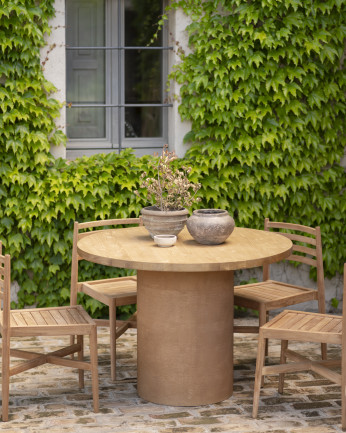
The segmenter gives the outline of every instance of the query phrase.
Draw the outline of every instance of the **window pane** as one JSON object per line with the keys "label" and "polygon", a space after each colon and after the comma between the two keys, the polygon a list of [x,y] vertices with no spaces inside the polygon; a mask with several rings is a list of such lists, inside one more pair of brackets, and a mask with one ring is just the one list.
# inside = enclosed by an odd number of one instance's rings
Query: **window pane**
{"label": "window pane", "polygon": [[70,138],[83,138],[87,139],[92,138],[105,138],[105,108],[92,108],[86,107],[84,108],[67,108],[67,136]]}
{"label": "window pane", "polygon": [[[103,50],[67,50],[67,81],[66,85],[67,101],[74,104],[85,103],[105,103],[105,54]],[[67,45],[72,47],[103,46],[105,42],[105,0],[67,0],[66,5],[67,16],[66,39]],[[69,108],[67,112],[67,135],[71,138],[100,138],[105,137],[105,110],[97,108]]]}
{"label": "window pane", "polygon": [[138,137],[158,137],[162,136],[162,107],[127,107],[125,110],[125,138]]}
{"label": "window pane", "polygon": [[162,58],[162,52],[157,50],[153,51],[145,50],[140,51],[134,50],[129,50],[125,52],[125,103],[162,103],[162,76],[161,72]]}
{"label": "window pane", "polygon": [[125,0],[125,46],[145,46],[149,45],[158,46],[162,46],[162,33],[161,31],[158,38],[152,45],[150,42],[157,29],[157,23],[163,12],[162,9],[162,0]]}

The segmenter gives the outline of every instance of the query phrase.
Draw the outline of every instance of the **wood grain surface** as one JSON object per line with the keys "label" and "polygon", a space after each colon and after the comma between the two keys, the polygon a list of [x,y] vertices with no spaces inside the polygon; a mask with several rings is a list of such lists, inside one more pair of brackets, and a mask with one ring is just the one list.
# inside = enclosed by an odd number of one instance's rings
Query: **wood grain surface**
{"label": "wood grain surface", "polygon": [[237,227],[223,245],[200,245],[191,237],[186,228],[179,234],[177,242],[173,247],[163,248],[156,245],[144,227],[132,227],[112,230],[101,230],[79,240],[77,247],[78,254],[83,258],[89,261],[110,266],[149,271],[198,272],[234,270],[260,266],[266,263],[271,263],[279,261],[289,256],[292,249],[292,242],[281,235],[264,231]]}

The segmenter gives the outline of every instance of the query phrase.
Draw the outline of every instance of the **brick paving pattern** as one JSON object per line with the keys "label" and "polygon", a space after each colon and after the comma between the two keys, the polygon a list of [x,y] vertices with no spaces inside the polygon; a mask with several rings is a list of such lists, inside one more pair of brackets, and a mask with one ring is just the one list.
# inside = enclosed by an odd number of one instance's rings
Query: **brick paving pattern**
{"label": "brick paving pattern", "polygon": [[[257,343],[256,335],[235,334],[235,354],[234,394],[230,399],[216,404],[198,407],[173,407],[149,403],[138,397],[136,391],[136,330],[128,330],[118,341],[118,380],[113,384],[110,379],[108,344],[108,329],[101,328],[98,335],[99,348],[100,413],[94,415],[92,407],[90,376],[86,373],[86,390],[79,390],[76,371],[68,368],[45,365],[13,377],[10,388],[10,415],[9,422],[0,424],[0,430],[9,433],[39,433],[78,433],[216,433],[223,432],[246,433],[260,432],[271,433],[324,433],[341,432],[341,402],[340,387],[310,372],[287,374],[284,395],[277,393],[277,377],[273,376],[266,377],[265,385],[261,392],[259,417],[256,421],[251,418],[252,400]],[[21,348],[36,350],[41,346],[48,350],[53,350],[59,347],[59,341],[43,337],[21,339]],[[270,345],[268,363],[277,363],[279,354],[279,342],[273,341]],[[304,344],[304,351],[319,356],[319,344]],[[340,357],[341,351],[339,346],[329,346],[329,357]],[[86,354],[88,357],[88,341],[86,341]],[[15,341],[14,346],[20,344]]]}

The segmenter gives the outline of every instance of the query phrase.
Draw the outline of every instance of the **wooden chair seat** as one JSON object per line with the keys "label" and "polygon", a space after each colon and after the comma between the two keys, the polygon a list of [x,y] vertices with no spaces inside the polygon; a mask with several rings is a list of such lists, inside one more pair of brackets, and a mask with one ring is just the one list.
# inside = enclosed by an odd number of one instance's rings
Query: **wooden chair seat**
{"label": "wooden chair seat", "polygon": [[108,279],[82,282],[81,287],[81,291],[107,305],[109,298],[117,298],[117,306],[135,304],[137,301],[137,276],[132,276],[130,277],[123,277]]}
{"label": "wooden chair seat", "polygon": [[[87,329],[91,330],[95,323],[81,306],[46,308],[35,309],[11,310],[10,315],[11,336],[43,335],[48,335],[52,336],[63,335],[71,335],[71,325],[75,335],[84,335]],[[3,324],[3,315],[1,312],[0,319],[0,327],[2,330]]]}
{"label": "wooden chair seat", "polygon": [[273,338],[303,341],[325,342],[327,338],[329,343],[337,344],[341,344],[342,330],[342,316],[337,316],[317,313],[305,312],[289,310],[285,310],[273,319],[261,327],[264,337],[269,336]]}
{"label": "wooden chair seat", "polygon": [[[341,398],[342,430],[346,432],[346,313],[346,263],[344,263],[344,272],[343,309],[343,317],[325,314],[299,311],[285,310],[264,325],[260,327],[259,333],[253,403],[253,418],[257,417],[259,404],[260,390],[265,375],[279,374],[278,392],[283,394],[285,373],[290,373],[299,371],[310,370],[341,386]],[[342,354],[341,359],[310,359],[304,354],[288,348],[289,341],[308,342],[339,344],[342,348]],[[281,340],[281,347],[280,364],[264,366],[266,344],[269,338]],[[341,366],[341,374],[333,369]],[[304,344],[300,349],[304,353]]]}
{"label": "wooden chair seat", "polygon": [[261,304],[264,304],[266,309],[282,308],[286,306],[314,299],[318,300],[318,294],[316,290],[310,289],[273,280],[268,280],[263,282],[245,285],[235,286],[234,291],[234,297],[236,305],[249,308],[253,308],[255,304],[257,310],[261,308]]}

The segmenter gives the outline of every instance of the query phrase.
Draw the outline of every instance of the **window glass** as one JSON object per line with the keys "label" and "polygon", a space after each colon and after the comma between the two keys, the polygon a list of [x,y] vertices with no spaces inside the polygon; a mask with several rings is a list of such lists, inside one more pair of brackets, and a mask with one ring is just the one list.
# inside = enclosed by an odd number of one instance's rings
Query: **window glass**
{"label": "window glass", "polygon": [[149,44],[152,46],[162,46],[162,33],[160,33],[158,38],[153,44],[151,41],[157,28],[157,23],[163,13],[161,0],[125,0],[125,46],[148,46]]}
{"label": "window glass", "polygon": [[127,107],[125,110],[125,138],[136,137],[158,137],[162,136],[162,107]]}
{"label": "window glass", "polygon": [[[74,104],[90,104],[105,103],[105,51],[96,49],[67,50],[66,90],[67,102]],[[104,25],[105,9],[105,0],[69,0],[66,5],[67,9],[66,44],[72,47],[89,47],[104,46],[105,40],[105,29]],[[105,138],[105,108],[67,108],[67,135],[71,138]]]}
{"label": "window glass", "polygon": [[162,103],[162,75],[161,71],[162,67],[162,51],[154,50],[129,50],[125,52],[125,103],[134,103],[138,102],[145,103]]}

